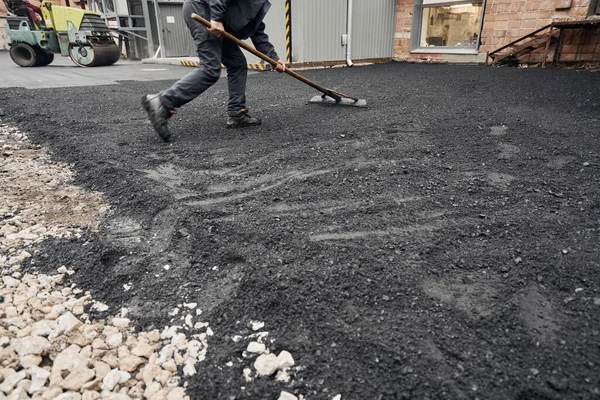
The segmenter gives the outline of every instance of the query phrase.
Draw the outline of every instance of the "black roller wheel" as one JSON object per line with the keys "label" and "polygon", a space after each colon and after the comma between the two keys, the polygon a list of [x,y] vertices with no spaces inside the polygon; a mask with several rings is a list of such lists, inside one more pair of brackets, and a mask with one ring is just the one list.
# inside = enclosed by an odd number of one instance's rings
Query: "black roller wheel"
{"label": "black roller wheel", "polygon": [[39,52],[35,48],[28,44],[23,42],[19,42],[12,45],[10,49],[10,55],[12,60],[18,65],[22,67],[32,67],[37,65],[39,56]]}
{"label": "black roller wheel", "polygon": [[54,59],[54,55],[53,53],[49,53],[39,48],[36,48],[37,55],[38,59],[35,66],[46,66],[51,63]]}
{"label": "black roller wheel", "polygon": [[115,43],[93,44],[87,43],[83,46],[78,46],[70,44],[68,49],[70,58],[76,64],[83,67],[90,67],[111,65],[118,61],[120,54],[120,49]]}

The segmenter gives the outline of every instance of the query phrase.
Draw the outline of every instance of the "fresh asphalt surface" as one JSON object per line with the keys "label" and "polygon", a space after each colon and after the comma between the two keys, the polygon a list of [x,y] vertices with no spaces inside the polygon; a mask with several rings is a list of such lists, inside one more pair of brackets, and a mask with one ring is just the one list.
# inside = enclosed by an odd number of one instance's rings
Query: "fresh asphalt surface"
{"label": "fresh asphalt surface", "polygon": [[[113,209],[99,231],[77,239],[48,241],[34,251],[35,267],[51,273],[63,264],[78,271],[69,279],[115,309],[127,307],[136,325],[144,330],[174,324],[168,313],[180,303],[196,302],[215,333],[198,374],[188,381],[192,399],[277,399],[282,389],[304,395],[310,400],[329,400],[341,392],[343,400],[434,399],[596,399],[600,397],[600,121],[600,74],[590,72],[393,63],[357,68],[305,71],[319,83],[367,99],[369,109],[306,105],[314,91],[286,76],[273,73],[254,74],[248,80],[248,100],[252,112],[264,119],[261,127],[231,131],[224,128],[227,91],[224,79],[168,121],[173,133],[172,143],[162,143],[149,126],[139,103],[140,96],[164,89],[187,70],[177,67],[120,63],[113,67],[92,69],[58,66],[41,69],[16,69],[4,64],[0,100],[4,122],[21,127],[34,142],[51,149],[54,159],[73,165],[76,184],[103,193]],[[289,384],[262,377],[248,384],[241,371],[253,363],[242,355],[248,341],[232,342],[232,335],[250,335],[250,320],[264,321],[272,351],[289,350],[298,365]],[[58,77],[65,82],[97,82],[102,86],[60,87],[23,91],[18,82]],[[133,289],[124,292],[123,283],[132,283]]]}

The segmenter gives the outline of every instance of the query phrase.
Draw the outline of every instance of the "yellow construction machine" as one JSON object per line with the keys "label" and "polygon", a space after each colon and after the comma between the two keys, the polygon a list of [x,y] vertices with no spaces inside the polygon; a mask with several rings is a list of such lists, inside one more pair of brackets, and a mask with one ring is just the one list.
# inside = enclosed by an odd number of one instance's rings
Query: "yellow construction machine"
{"label": "yellow construction machine", "polygon": [[119,59],[121,52],[115,41],[113,36],[99,13],[76,8],[55,5],[48,1],[43,1],[40,8],[42,21],[32,20],[23,0],[4,0],[8,10],[13,16],[6,17],[6,32],[11,40],[10,53],[12,60],[21,67],[45,66],[52,62],[55,54],[59,54],[70,57],[73,62],[79,66],[86,67],[112,65]]}

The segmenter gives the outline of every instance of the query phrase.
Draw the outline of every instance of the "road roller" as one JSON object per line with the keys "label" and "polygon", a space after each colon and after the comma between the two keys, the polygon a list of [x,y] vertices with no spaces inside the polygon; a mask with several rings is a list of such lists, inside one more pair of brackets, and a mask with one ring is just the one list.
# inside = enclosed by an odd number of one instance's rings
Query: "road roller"
{"label": "road roller", "polygon": [[24,7],[16,7],[18,3],[24,0],[4,0],[7,5],[12,7],[7,10],[15,15],[7,17],[5,29],[10,40],[10,56],[15,63],[22,67],[35,67],[49,65],[54,59],[55,53],[70,57],[75,64],[82,67],[106,66],[114,64],[120,57],[121,51],[109,29],[102,19],[101,14],[82,9],[55,5],[48,1],[43,1],[40,7],[41,14],[41,20],[32,20]]}

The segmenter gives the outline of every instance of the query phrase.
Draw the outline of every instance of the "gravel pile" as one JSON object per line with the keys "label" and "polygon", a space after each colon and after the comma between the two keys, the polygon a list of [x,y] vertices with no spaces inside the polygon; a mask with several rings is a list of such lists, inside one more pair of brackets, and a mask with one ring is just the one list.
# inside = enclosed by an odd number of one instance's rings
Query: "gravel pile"
{"label": "gravel pile", "polygon": [[33,256],[31,246],[49,237],[66,237],[80,234],[83,229],[95,229],[108,207],[98,194],[84,192],[68,183],[71,177],[68,167],[50,162],[47,154],[31,145],[24,134],[5,126],[0,126],[0,170],[0,248],[0,265],[2,272],[0,283],[0,400],[45,399],[73,400],[84,399],[186,399],[184,378],[196,374],[196,365],[205,359],[208,335],[212,333],[207,324],[187,318],[184,326],[165,327],[164,331],[135,332],[126,310],[102,320],[90,320],[90,309],[105,313],[110,307],[93,300],[90,293],[74,286],[66,287],[64,279],[76,271],[63,266],[53,275],[20,272],[23,263]]}

